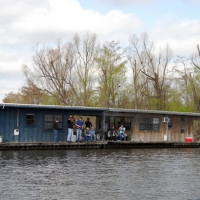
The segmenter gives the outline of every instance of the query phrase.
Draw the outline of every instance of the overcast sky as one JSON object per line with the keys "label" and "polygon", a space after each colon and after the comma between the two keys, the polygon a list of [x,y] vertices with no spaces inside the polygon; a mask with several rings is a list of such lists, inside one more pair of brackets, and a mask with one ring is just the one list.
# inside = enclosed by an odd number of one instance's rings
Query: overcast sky
{"label": "overcast sky", "polygon": [[10,92],[17,92],[20,87],[24,85],[24,80],[22,72],[22,65],[25,64],[29,66],[33,66],[32,57],[34,54],[34,49],[37,44],[42,44],[47,45],[54,42],[58,39],[69,41],[75,33],[83,34],[88,31],[92,33],[96,33],[99,41],[103,42],[112,40],[119,41],[121,45],[128,43],[129,37],[133,34],[139,35],[146,31],[154,43],[161,45],[169,43],[175,55],[189,56],[195,53],[197,44],[200,43],[200,0],[4,0],[0,0],[0,93],[0,103],[4,96]]}

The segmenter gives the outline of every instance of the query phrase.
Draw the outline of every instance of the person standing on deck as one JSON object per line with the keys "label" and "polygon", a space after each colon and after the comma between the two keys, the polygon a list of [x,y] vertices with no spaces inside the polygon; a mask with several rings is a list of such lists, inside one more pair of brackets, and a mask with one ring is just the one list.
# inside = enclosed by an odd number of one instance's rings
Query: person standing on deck
{"label": "person standing on deck", "polygon": [[[89,133],[89,131],[92,126],[92,124],[89,118],[87,118],[86,122],[85,120],[85,125],[84,136],[84,140],[88,139],[86,135],[88,135]],[[87,133],[88,131],[88,134]]]}
{"label": "person standing on deck", "polygon": [[89,128],[89,130],[92,126],[92,124],[89,118],[88,117],[86,122],[85,120],[85,128]]}
{"label": "person standing on deck", "polygon": [[53,123],[53,142],[57,142],[58,133],[59,121],[57,118]]}
{"label": "person standing on deck", "polygon": [[72,138],[74,130],[74,121],[72,116],[70,114],[70,117],[68,119],[68,131],[67,142],[72,142]]}
{"label": "person standing on deck", "polygon": [[82,117],[80,117],[76,124],[76,132],[77,136],[76,134],[76,139],[77,143],[79,140],[81,143],[82,139],[82,133],[84,122],[82,121]]}

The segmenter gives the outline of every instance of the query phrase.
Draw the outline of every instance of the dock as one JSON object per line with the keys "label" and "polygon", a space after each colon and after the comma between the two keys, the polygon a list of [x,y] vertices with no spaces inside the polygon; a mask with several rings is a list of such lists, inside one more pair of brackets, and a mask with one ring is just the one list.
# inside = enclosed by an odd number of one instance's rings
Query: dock
{"label": "dock", "polygon": [[0,143],[0,150],[48,150],[53,149],[51,150],[66,149],[70,150],[77,149],[123,149],[127,148],[131,149],[140,148],[140,149],[147,148],[200,148],[200,142],[151,142],[121,141],[108,141],[104,140],[106,141],[88,142],[58,142],[54,143],[50,142],[39,142],[41,143],[35,142],[27,142]]}

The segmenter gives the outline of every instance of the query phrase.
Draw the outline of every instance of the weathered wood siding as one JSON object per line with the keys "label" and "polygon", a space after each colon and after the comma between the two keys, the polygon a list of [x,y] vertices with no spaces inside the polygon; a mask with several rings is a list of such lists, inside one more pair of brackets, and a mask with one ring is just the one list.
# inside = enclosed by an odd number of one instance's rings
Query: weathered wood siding
{"label": "weathered wood siding", "polygon": [[164,141],[164,137],[166,133],[167,137],[167,141],[174,142],[184,142],[186,137],[190,136],[193,137],[194,133],[193,127],[194,119],[191,117],[183,117],[185,118],[184,125],[184,131],[185,132],[181,133],[181,123],[181,116],[169,116],[172,120],[172,127],[168,129],[167,123],[163,123],[161,118],[165,116],[155,115],[145,115],[145,117],[156,117],[160,118],[160,127],[159,131],[139,130],[139,118],[144,115],[135,115],[135,116],[132,120],[132,131],[127,132],[130,137],[131,137],[131,141],[138,141],[153,142]]}

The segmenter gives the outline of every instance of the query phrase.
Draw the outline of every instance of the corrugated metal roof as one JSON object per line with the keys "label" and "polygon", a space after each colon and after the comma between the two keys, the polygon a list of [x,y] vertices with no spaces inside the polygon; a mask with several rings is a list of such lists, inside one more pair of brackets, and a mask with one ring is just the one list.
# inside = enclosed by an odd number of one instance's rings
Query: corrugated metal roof
{"label": "corrugated metal roof", "polygon": [[25,108],[44,109],[53,109],[72,110],[77,110],[96,111],[109,111],[114,112],[133,113],[144,113],[151,114],[170,115],[176,115],[191,116],[200,117],[200,113],[182,112],[170,111],[152,110],[147,110],[131,109],[113,108],[94,107],[76,106],[67,106],[53,105],[49,105],[31,104],[24,104],[6,103],[1,103],[0,105],[0,109],[7,108],[5,107],[14,108]]}
{"label": "corrugated metal roof", "polygon": [[3,109],[7,107],[12,108],[26,108],[43,109],[54,109],[71,110],[79,110],[96,111],[108,111],[108,108],[95,107],[73,106],[68,106],[52,105],[48,105],[32,104],[21,104],[7,103],[4,103],[0,104],[0,109]]}
{"label": "corrugated metal roof", "polygon": [[142,113],[153,114],[168,115],[176,115],[191,116],[200,117],[200,113],[183,112],[169,111],[153,110],[147,110],[131,109],[125,109],[113,108],[109,108],[109,111],[113,112],[117,112],[132,113]]}

